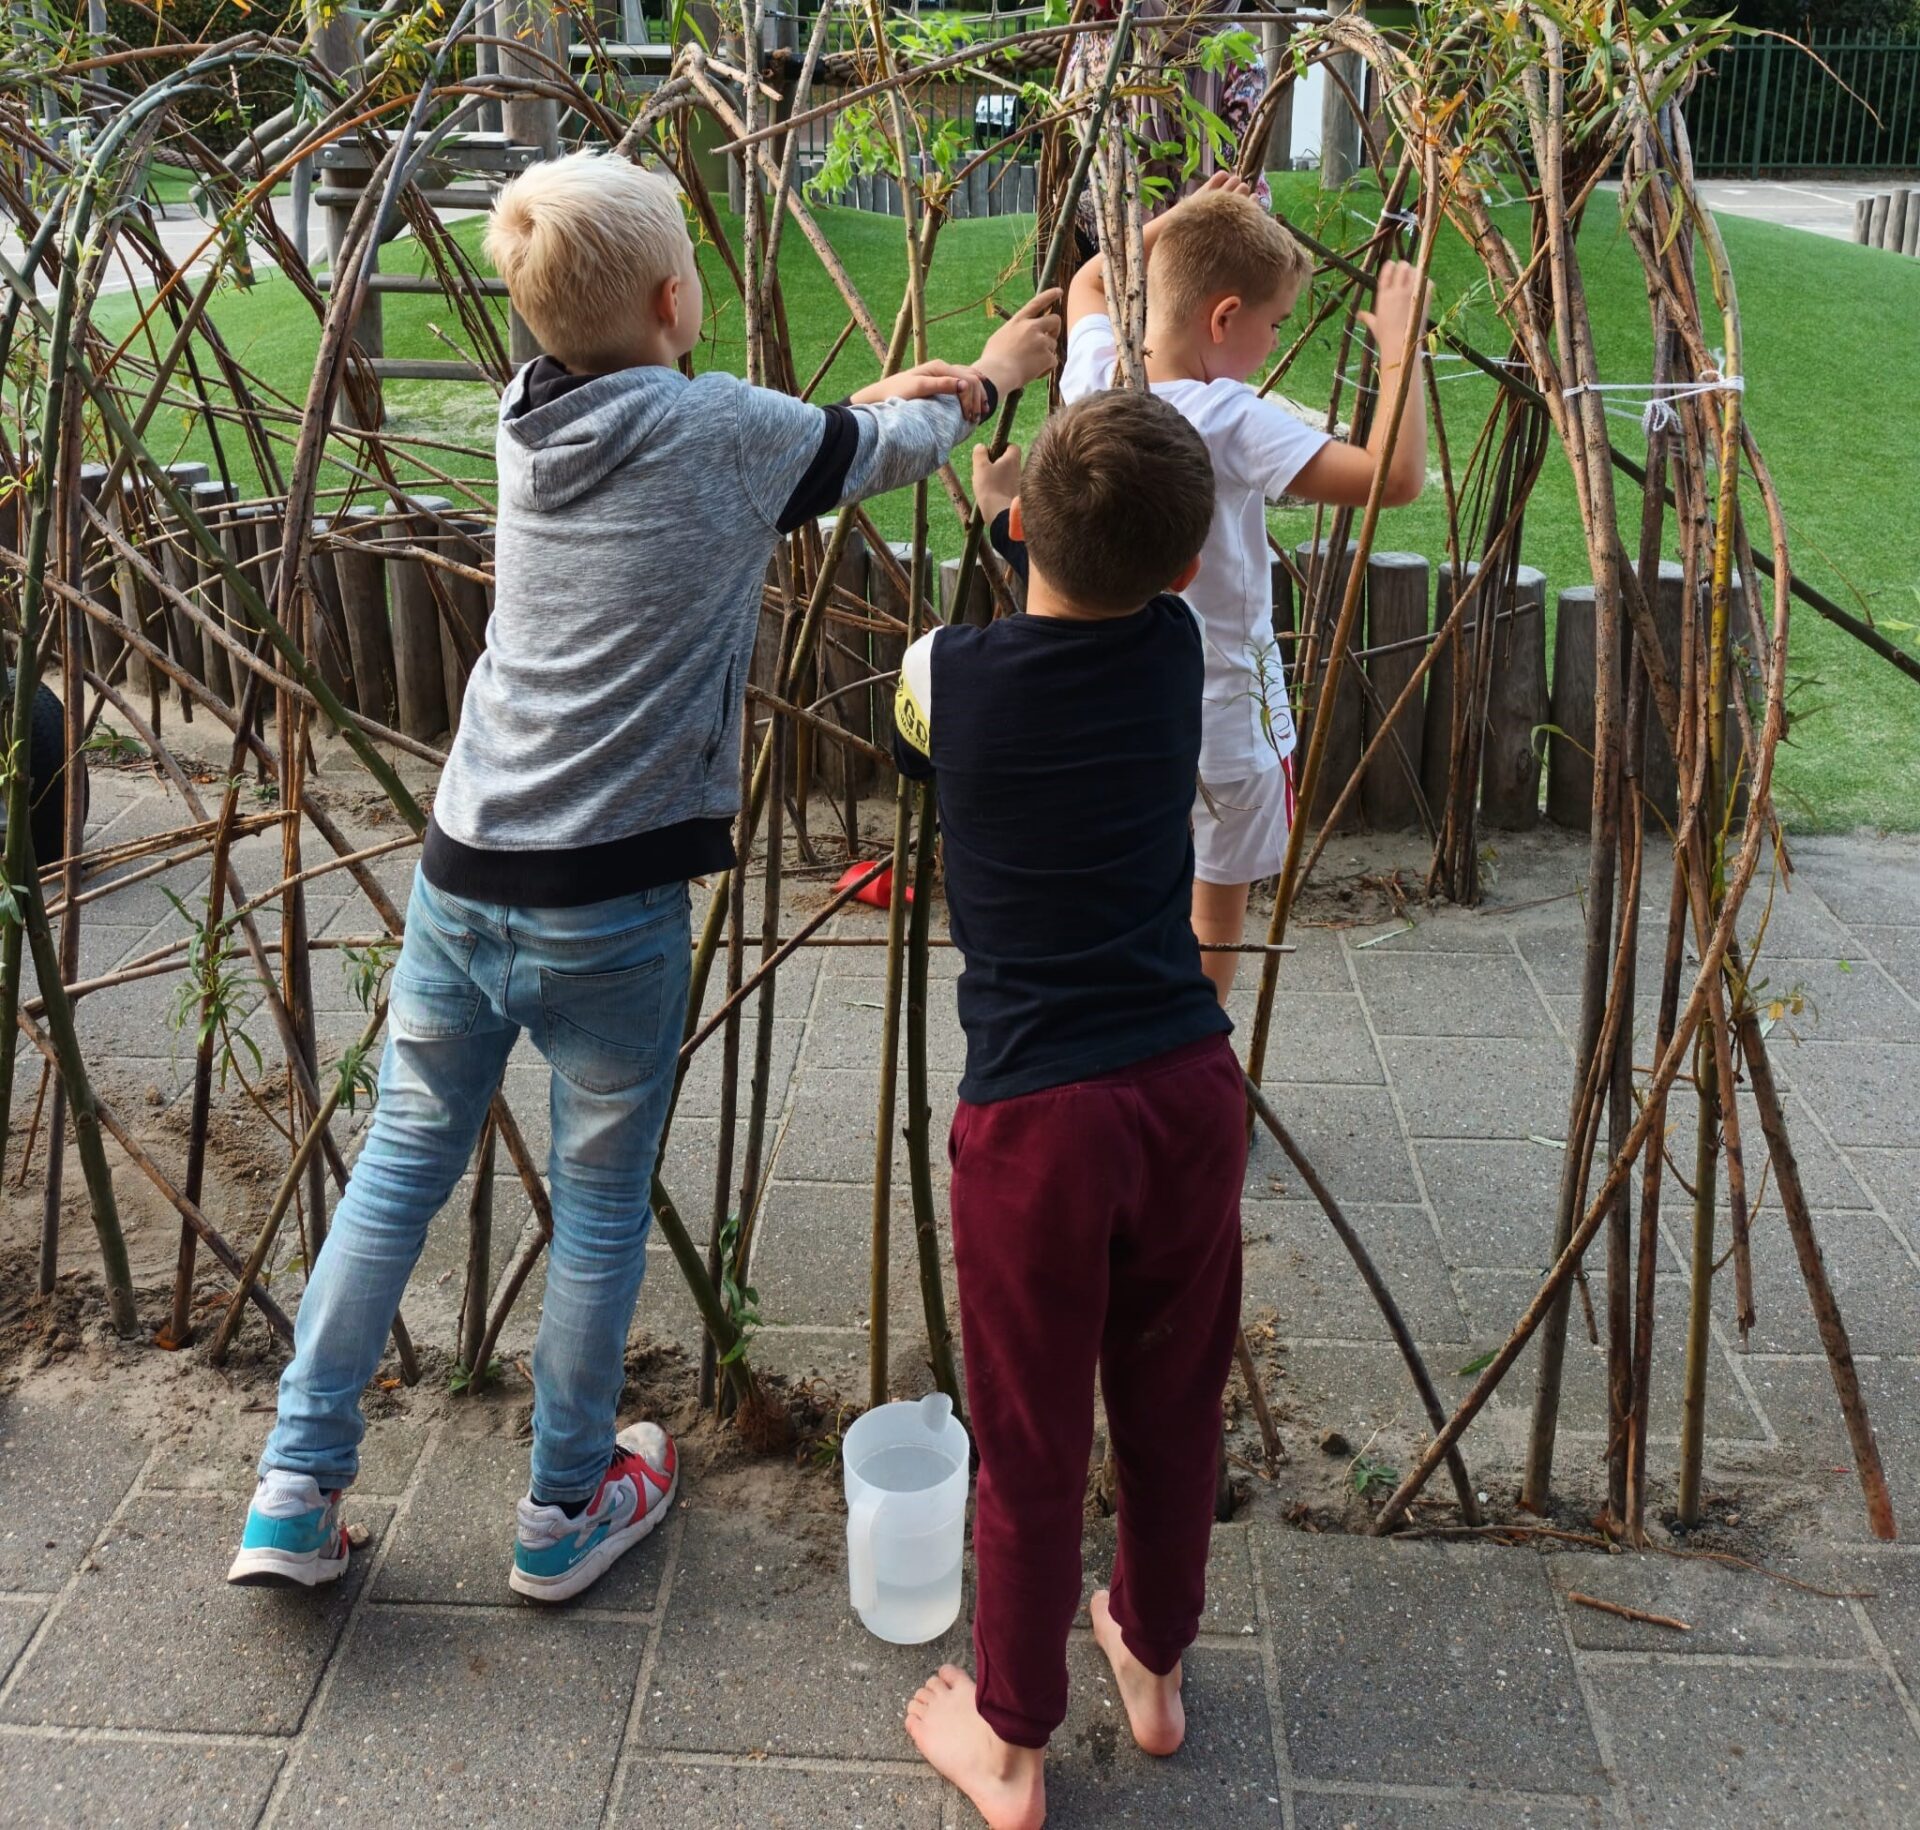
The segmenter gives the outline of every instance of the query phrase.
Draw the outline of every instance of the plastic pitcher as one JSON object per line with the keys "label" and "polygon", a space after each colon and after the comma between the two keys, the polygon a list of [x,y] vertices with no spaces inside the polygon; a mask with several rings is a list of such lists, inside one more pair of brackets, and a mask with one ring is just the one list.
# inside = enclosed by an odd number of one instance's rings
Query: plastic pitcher
{"label": "plastic pitcher", "polygon": [[868,1630],[880,1639],[897,1644],[919,1644],[941,1636],[957,1618],[961,1602],[964,1522],[969,1476],[969,1437],[944,1393],[933,1393],[918,1401],[889,1403],[866,1412],[847,1431],[843,1445],[844,1484],[849,1510],[847,1533],[851,1604]]}

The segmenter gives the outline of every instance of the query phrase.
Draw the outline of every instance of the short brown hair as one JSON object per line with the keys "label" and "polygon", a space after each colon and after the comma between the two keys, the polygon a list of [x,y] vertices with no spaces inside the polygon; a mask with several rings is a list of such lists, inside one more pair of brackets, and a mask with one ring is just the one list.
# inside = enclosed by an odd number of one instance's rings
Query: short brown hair
{"label": "short brown hair", "polygon": [[1203,439],[1173,406],[1147,393],[1108,389],[1085,398],[1049,418],[1024,460],[1020,498],[1024,531],[1032,569],[1079,608],[1102,614],[1128,614],[1169,586],[1202,549],[1216,506],[1214,473]]}
{"label": "short brown hair", "polygon": [[1170,216],[1155,245],[1148,270],[1148,296],[1151,313],[1171,323],[1182,323],[1214,301],[1232,294],[1254,303],[1285,295],[1289,308],[1311,274],[1311,260],[1293,236],[1250,196],[1217,192],[1192,197]]}
{"label": "short brown hair", "polygon": [[507,285],[511,301],[546,351],[570,369],[589,370],[621,361],[644,308],[662,282],[680,272],[691,259],[691,244],[679,191],[668,178],[646,171],[615,154],[581,151],[532,165],[505,185],[494,204],[485,237],[486,254]]}

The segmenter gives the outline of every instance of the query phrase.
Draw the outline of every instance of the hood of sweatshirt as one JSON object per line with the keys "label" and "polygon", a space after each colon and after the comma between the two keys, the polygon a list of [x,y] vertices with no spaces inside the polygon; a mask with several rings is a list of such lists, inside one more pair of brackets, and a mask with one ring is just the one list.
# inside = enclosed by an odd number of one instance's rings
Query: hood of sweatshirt
{"label": "hood of sweatshirt", "polygon": [[628,458],[669,411],[688,380],[675,369],[657,366],[636,367],[590,377],[573,376],[544,356],[517,373],[502,398],[496,448],[502,502],[547,512],[565,505],[597,485]]}

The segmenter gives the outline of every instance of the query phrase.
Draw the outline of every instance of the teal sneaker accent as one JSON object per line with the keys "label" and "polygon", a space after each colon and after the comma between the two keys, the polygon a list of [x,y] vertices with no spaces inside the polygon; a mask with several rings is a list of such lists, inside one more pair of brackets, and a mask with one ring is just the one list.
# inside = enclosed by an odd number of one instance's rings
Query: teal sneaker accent
{"label": "teal sneaker accent", "polygon": [[637,1423],[618,1434],[615,1454],[591,1503],[573,1518],[557,1506],[537,1505],[530,1496],[519,1501],[517,1536],[509,1587],[532,1600],[563,1601],[590,1586],[624,1553],[647,1536],[668,1512],[678,1489],[677,1451],[670,1437],[655,1423]]}
{"label": "teal sneaker accent", "polygon": [[337,1580],[347,1567],[349,1551],[346,1533],[340,1521],[340,1493],[324,1493],[311,1477],[271,1469],[261,1480],[248,1513],[240,1548],[228,1574],[228,1582],[245,1586],[311,1586]]}

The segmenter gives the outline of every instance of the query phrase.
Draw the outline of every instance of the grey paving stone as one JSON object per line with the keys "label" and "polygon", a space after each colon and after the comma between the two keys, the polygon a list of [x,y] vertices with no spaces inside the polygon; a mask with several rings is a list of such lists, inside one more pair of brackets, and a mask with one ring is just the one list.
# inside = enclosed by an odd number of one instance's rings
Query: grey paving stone
{"label": "grey paving stone", "polygon": [[[803,1064],[793,1095],[791,1120],[775,1161],[775,1172],[784,1180],[871,1182],[875,1158],[875,1120],[880,1070],[877,1061],[866,1065],[831,1068]],[[958,1074],[931,1073],[929,1089],[935,1182],[943,1183],[946,1172],[944,1141],[952,1121]],[[905,1143],[897,1143],[894,1153],[894,1176],[903,1183],[906,1177]],[[904,1121],[905,1081],[903,1075],[898,1092],[898,1116]]]}
{"label": "grey paving stone", "polygon": [[1783,1006],[1769,1037],[1771,1053],[1790,1072],[1801,1041],[1842,1042],[1857,1041],[1920,1042],[1920,1010],[1890,975],[1872,961],[1773,959],[1753,974],[1750,982],[1756,1004],[1764,1007]]}
{"label": "grey paving stone", "polygon": [[1915,1111],[1920,1108],[1920,1040],[1912,1043],[1803,1043],[1793,1053],[1793,1087],[1813,1106],[1837,1144],[1894,1147],[1911,1146],[1915,1135]]}
{"label": "grey paving stone", "polygon": [[[1783,1096],[1782,1106],[1806,1198],[1813,1209],[1864,1209],[1872,1204],[1851,1170],[1824,1138],[1811,1115],[1795,1095],[1802,1089],[1797,1085]],[[1761,1192],[1763,1169],[1768,1205],[1777,1208],[1764,1137],[1752,1095],[1743,1086],[1739,1099],[1744,1160],[1748,1165],[1750,1200]],[[1695,1155],[1698,1101],[1690,1088],[1676,1085],[1671,1091],[1667,1112],[1667,1148],[1690,1178]],[[1804,1060],[1830,1053],[1835,1045],[1820,1044],[1785,1051],[1786,1057],[1796,1068]],[[1675,1214],[1688,1211],[1686,1195],[1668,1178],[1664,1200]],[[1720,1209],[1729,1211],[1724,1164],[1719,1177]]]}
{"label": "grey paving stone", "polygon": [[[872,1184],[774,1183],[769,1187],[754,1251],[752,1279],[759,1294],[761,1315],[769,1322],[789,1326],[864,1327],[870,1311]],[[921,1313],[918,1286],[918,1247],[910,1192],[897,1187],[891,1203],[889,1241],[893,1309],[917,1322]],[[949,1312],[957,1320],[957,1296],[952,1267],[950,1213],[944,1190],[935,1189],[935,1216]]]}
{"label": "grey paving stone", "polygon": [[619,1805],[608,1819],[609,1830],[881,1830],[938,1830],[942,1822],[942,1784],[935,1775],[922,1779],[866,1771],[854,1766],[827,1768],[756,1763],[751,1765],[678,1761],[669,1763],[643,1757],[631,1765]]}
{"label": "grey paving stone", "polygon": [[1278,998],[1263,1073],[1263,1086],[1295,1084],[1384,1084],[1385,1077],[1359,1001],[1352,993],[1323,993],[1288,990]]}
{"label": "grey paving stone", "polygon": [[1453,1784],[1535,1787],[1548,1775],[1566,1789],[1598,1792],[1604,1784],[1599,1757],[1540,1559],[1530,1553],[1486,1555],[1483,1547],[1399,1545],[1372,1540],[1267,1532],[1256,1541],[1270,1608],[1292,1771],[1303,1777],[1422,1784],[1442,1775]]}
{"label": "grey paving stone", "polygon": [[[1819,895],[1806,893],[1804,879],[1793,888],[1779,889],[1764,872],[1756,877],[1742,903],[1736,926],[1743,953],[1750,967],[1757,964],[1764,973],[1771,961],[1783,959],[1850,958],[1860,950],[1848,922]],[[1659,918],[1664,933],[1664,905]]]}
{"label": "grey paving stone", "polygon": [[[1318,1439],[1329,1428],[1346,1437],[1350,1447],[1340,1459],[1348,1460],[1365,1446],[1371,1459],[1402,1470],[1431,1438],[1431,1426],[1398,1349],[1390,1346],[1305,1344],[1295,1342],[1270,1357],[1265,1368],[1270,1399],[1287,1446],[1296,1459],[1319,1455]],[[1474,1382],[1456,1371],[1468,1358],[1463,1348],[1421,1344],[1421,1351],[1441,1403],[1450,1412]],[[1490,1406],[1468,1427],[1461,1452],[1481,1488],[1489,1485],[1480,1468],[1480,1458],[1501,1455],[1494,1442],[1498,1415]],[[1443,1472],[1433,1492],[1451,1492]]]}
{"label": "grey paving stone", "polygon": [[1911,997],[1920,998],[1920,926],[1857,926],[1854,931],[1870,950],[1874,958]]}
{"label": "grey paving stone", "polygon": [[1888,924],[1913,923],[1915,906],[1920,906],[1920,847],[1911,836],[1855,836],[1844,838],[1821,836],[1797,837],[1791,843],[1792,859],[1804,880],[1844,923]]}
{"label": "grey paving stone", "polygon": [[1047,1824],[1077,1830],[1113,1825],[1158,1826],[1176,1823],[1218,1827],[1280,1825],[1282,1818],[1271,1727],[1258,1653],[1209,1647],[1191,1649],[1183,1662],[1183,1694],[1189,1727],[1184,1747],[1169,1760],[1143,1756],[1132,1742],[1110,1667],[1090,1637],[1075,1636],[1069,1647],[1069,1715],[1049,1746]]}
{"label": "grey paving stone", "polygon": [[[176,1438],[161,1445],[143,1483],[143,1491],[216,1492],[237,1496],[250,1495],[255,1484],[258,1460],[274,1421],[271,1411],[222,1410],[202,1420]],[[360,1472],[353,1489],[358,1496],[398,1496],[403,1490],[426,1441],[425,1429],[395,1419],[370,1420],[360,1448]]]}
{"label": "grey paving stone", "polygon": [[[1412,1145],[1437,1218],[1448,1262],[1460,1269],[1524,1269],[1543,1272],[1552,1263],[1552,1241],[1563,1157],[1556,1141],[1489,1139],[1459,1140],[1418,1140]],[[1661,1269],[1678,1270],[1683,1264],[1662,1246]],[[1604,1166],[1596,1163],[1588,1187],[1597,1188],[1604,1175]]]}
{"label": "grey paving stone", "polygon": [[[1763,1410],[1790,1452],[1786,1459],[1807,1494],[1813,1513],[1805,1529],[1832,1542],[1859,1542],[1869,1536],[1863,1500],[1835,1390],[1824,1357],[1777,1361],[1750,1355],[1743,1368]],[[1896,1519],[1904,1525],[1920,1516],[1920,1460],[1908,1446],[1920,1441],[1920,1361],[1856,1361],[1862,1397],[1879,1444]]]}
{"label": "grey paving stone", "polygon": [[110,1401],[92,1396],[73,1403],[0,1391],[0,1463],[7,1475],[0,1483],[0,1589],[55,1590],[67,1579],[133,1482],[147,1456],[148,1445],[135,1439],[134,1426],[120,1421]]}
{"label": "grey paving stone", "polygon": [[[1826,1271],[1856,1354],[1920,1353],[1920,1271],[1905,1245],[1875,1213],[1816,1213],[1815,1230]],[[1821,1353],[1820,1339],[1786,1221],[1774,1203],[1751,1230],[1756,1319],[1749,1348],[1758,1353]],[[1736,1339],[1737,1292],[1730,1267],[1714,1280],[1715,1308],[1730,1339]]]}
{"label": "grey paving stone", "polygon": [[[1277,984],[1280,998],[1293,991],[1323,993],[1352,991],[1340,932],[1304,922],[1292,922],[1284,944],[1294,949],[1280,956]],[[1242,954],[1228,1009],[1244,1033],[1253,1013],[1264,955]],[[1270,902],[1260,901],[1250,906],[1245,933],[1249,941],[1264,942],[1271,913]]]}
{"label": "grey paving stone", "polygon": [[[806,1049],[808,1061],[821,1066],[854,1068],[871,1061],[877,1078],[885,1020],[885,981],[881,980],[829,980],[819,995],[808,1027]],[[965,1067],[966,1043],[957,1018],[952,982],[929,983],[928,1010],[928,1059],[930,1071],[956,1077]],[[903,1001],[899,1030],[900,1059],[905,1065],[907,1020]]]}
{"label": "grey paving stone", "polygon": [[1377,1030],[1384,1036],[1551,1038],[1554,1033],[1551,1020],[1521,962],[1511,955],[1433,953],[1422,957],[1394,956],[1383,948],[1354,954],[1353,969]]}
{"label": "grey paving stone", "polygon": [[[689,1116],[718,1117],[724,1056],[724,1034],[718,1034],[693,1056],[676,1110]],[[769,1079],[768,1110],[776,1118],[785,1101],[787,1087],[799,1055],[805,1026],[797,1020],[777,1018],[774,1023]],[[757,1023],[750,1021],[742,1023],[735,1111],[741,1116],[749,1112],[757,1042]]]}
{"label": "grey paving stone", "polygon": [[[176,973],[140,979],[91,994],[77,1006],[75,1028],[90,1061],[111,1058],[177,1060],[190,1064],[194,1055],[191,1029],[175,1026],[174,1017],[183,978]],[[249,959],[235,961],[236,984],[230,1008],[242,1020],[260,1000],[260,988]],[[242,1051],[242,1066],[252,1066]]]}
{"label": "grey paving stone", "polygon": [[[1279,1118],[1336,1199],[1341,1202],[1415,1202],[1420,1195],[1392,1101],[1385,1089],[1354,1087],[1302,1087],[1285,1089],[1271,1102]],[[1298,1199],[1308,1196],[1306,1186],[1265,1126],[1256,1125],[1248,1164],[1246,1191],[1252,1199]]]}
{"label": "grey paving stone", "polygon": [[1851,1165],[1886,1212],[1903,1231],[1909,1241],[1920,1247],[1920,1148],[1894,1149],[1853,1147],[1847,1152]]}
{"label": "grey paving stone", "polygon": [[[1671,1319],[1654,1333],[1650,1438],[1677,1441],[1684,1372],[1686,1285],[1680,1277],[1662,1277],[1656,1296],[1656,1314]],[[1561,1420],[1562,1430],[1603,1434],[1608,1426],[1606,1352],[1589,1339],[1577,1290],[1569,1312]],[[1522,1273],[1467,1272],[1460,1277],[1473,1325],[1474,1346],[1490,1350],[1503,1343],[1539,1286],[1539,1278]],[[1716,1348],[1708,1371],[1706,1425],[1710,1437],[1746,1440],[1763,1439],[1765,1431],[1735,1383],[1725,1355]],[[1503,1381],[1494,1403],[1521,1412],[1531,1409],[1539,1340],[1537,1332]],[[1602,1253],[1588,1260],[1588,1278],[1595,1314],[1604,1339],[1606,1308],[1606,1275]]]}
{"label": "grey paving stone", "polygon": [[837,1505],[779,1524],[689,1504],[679,1563],[637,1732],[640,1746],[698,1752],[721,1746],[786,1755],[871,1758],[909,1758],[902,1724],[907,1703],[928,1674],[945,1662],[970,1663],[967,1615],[933,1644],[892,1646],[870,1636],[849,1608],[844,1570],[844,1538]]}
{"label": "grey paving stone", "polygon": [[578,1821],[584,1799],[599,1804],[611,1779],[645,1638],[626,1623],[527,1610],[451,1614],[441,1611],[370,1607],[315,1720],[275,1821],[293,1825],[384,1824],[460,1827]]}
{"label": "grey paving stone", "polygon": [[[1281,1336],[1390,1341],[1391,1335],[1349,1254],[1317,1204],[1309,1202],[1248,1202],[1242,1206],[1242,1228],[1245,1239],[1243,1307],[1253,1315],[1272,1309]],[[1348,1205],[1341,1210],[1385,1279],[1409,1327],[1420,1341],[1464,1341],[1470,1334],[1424,1208]]]}
{"label": "grey paving stone", "polygon": [[283,1759],[278,1751],[257,1746],[26,1738],[0,1737],[0,1761],[8,1781],[0,1791],[0,1830],[172,1830],[181,1825],[251,1825],[261,1811]]}
{"label": "grey paving stone", "polygon": [[44,1597],[36,1596],[0,1596],[0,1683],[4,1681],[13,1664],[30,1639],[48,1604]]}
{"label": "grey paving stone", "polygon": [[[1213,1527],[1206,1578],[1206,1604],[1199,1630],[1204,1635],[1248,1637],[1257,1629],[1258,1611],[1252,1565],[1249,1526],[1240,1520]],[[1112,1569],[1117,1529],[1114,1519],[1103,1517],[1089,1520],[1084,1532],[1083,1555],[1086,1596],[1107,1585]],[[1084,1599],[1078,1619],[1083,1626],[1088,1621]]]}
{"label": "grey paving stone", "polygon": [[1655,1652],[1667,1655],[1718,1654],[1769,1657],[1863,1658],[1866,1649],[1848,1605],[1727,1565],[1648,1554],[1589,1555],[1576,1553],[1549,1557],[1546,1565],[1554,1588],[1686,1621],[1693,1630],[1684,1634],[1569,1603],[1566,1616],[1579,1651]]}
{"label": "grey paving stone", "polygon": [[1792,1564],[1791,1571],[1824,1586],[1857,1591],[1874,1630],[1910,1693],[1920,1692],[1920,1562],[1906,1550],[1875,1545],[1871,1549],[1824,1554],[1817,1549]]}
{"label": "grey paving stone", "polygon": [[1490,1825],[1512,1826],[1516,1830],[1598,1830],[1608,1819],[1599,1799],[1542,1799],[1503,1794],[1468,1793],[1457,1799],[1388,1797],[1343,1789],[1340,1793],[1316,1795],[1303,1790],[1295,1791],[1295,1822],[1298,1830],[1487,1830]]}
{"label": "grey paving stone", "polygon": [[1711,1667],[1675,1664],[1633,1669],[1590,1669],[1589,1676],[1636,1823],[1659,1826],[1722,1823],[1796,1830],[1911,1824],[1920,1798],[1920,1766],[1913,1733],[1890,1686],[1876,1673]]}
{"label": "grey paving stone", "polygon": [[1382,1040],[1388,1068],[1405,1112],[1409,1134],[1415,1138],[1563,1136],[1574,1069],[1567,1048],[1559,1040],[1386,1038]]}
{"label": "grey paving stone", "polygon": [[355,1553],[344,1577],[312,1592],[230,1587],[224,1579],[237,1539],[238,1520],[225,1497],[157,1496],[133,1501],[100,1549],[61,1613],[22,1667],[1,1716],[14,1723],[285,1735],[295,1733],[344,1625],[391,1509],[350,1502],[346,1518],[369,1525],[375,1541]]}
{"label": "grey paving stone", "polygon": [[[517,1605],[506,1583],[512,1565],[516,1503],[528,1488],[527,1445],[505,1438],[443,1435],[435,1445],[408,1511],[395,1525],[393,1546],[374,1586],[374,1601]],[[658,1528],[569,1606],[567,1611],[642,1610],[654,1605],[665,1557]]]}

